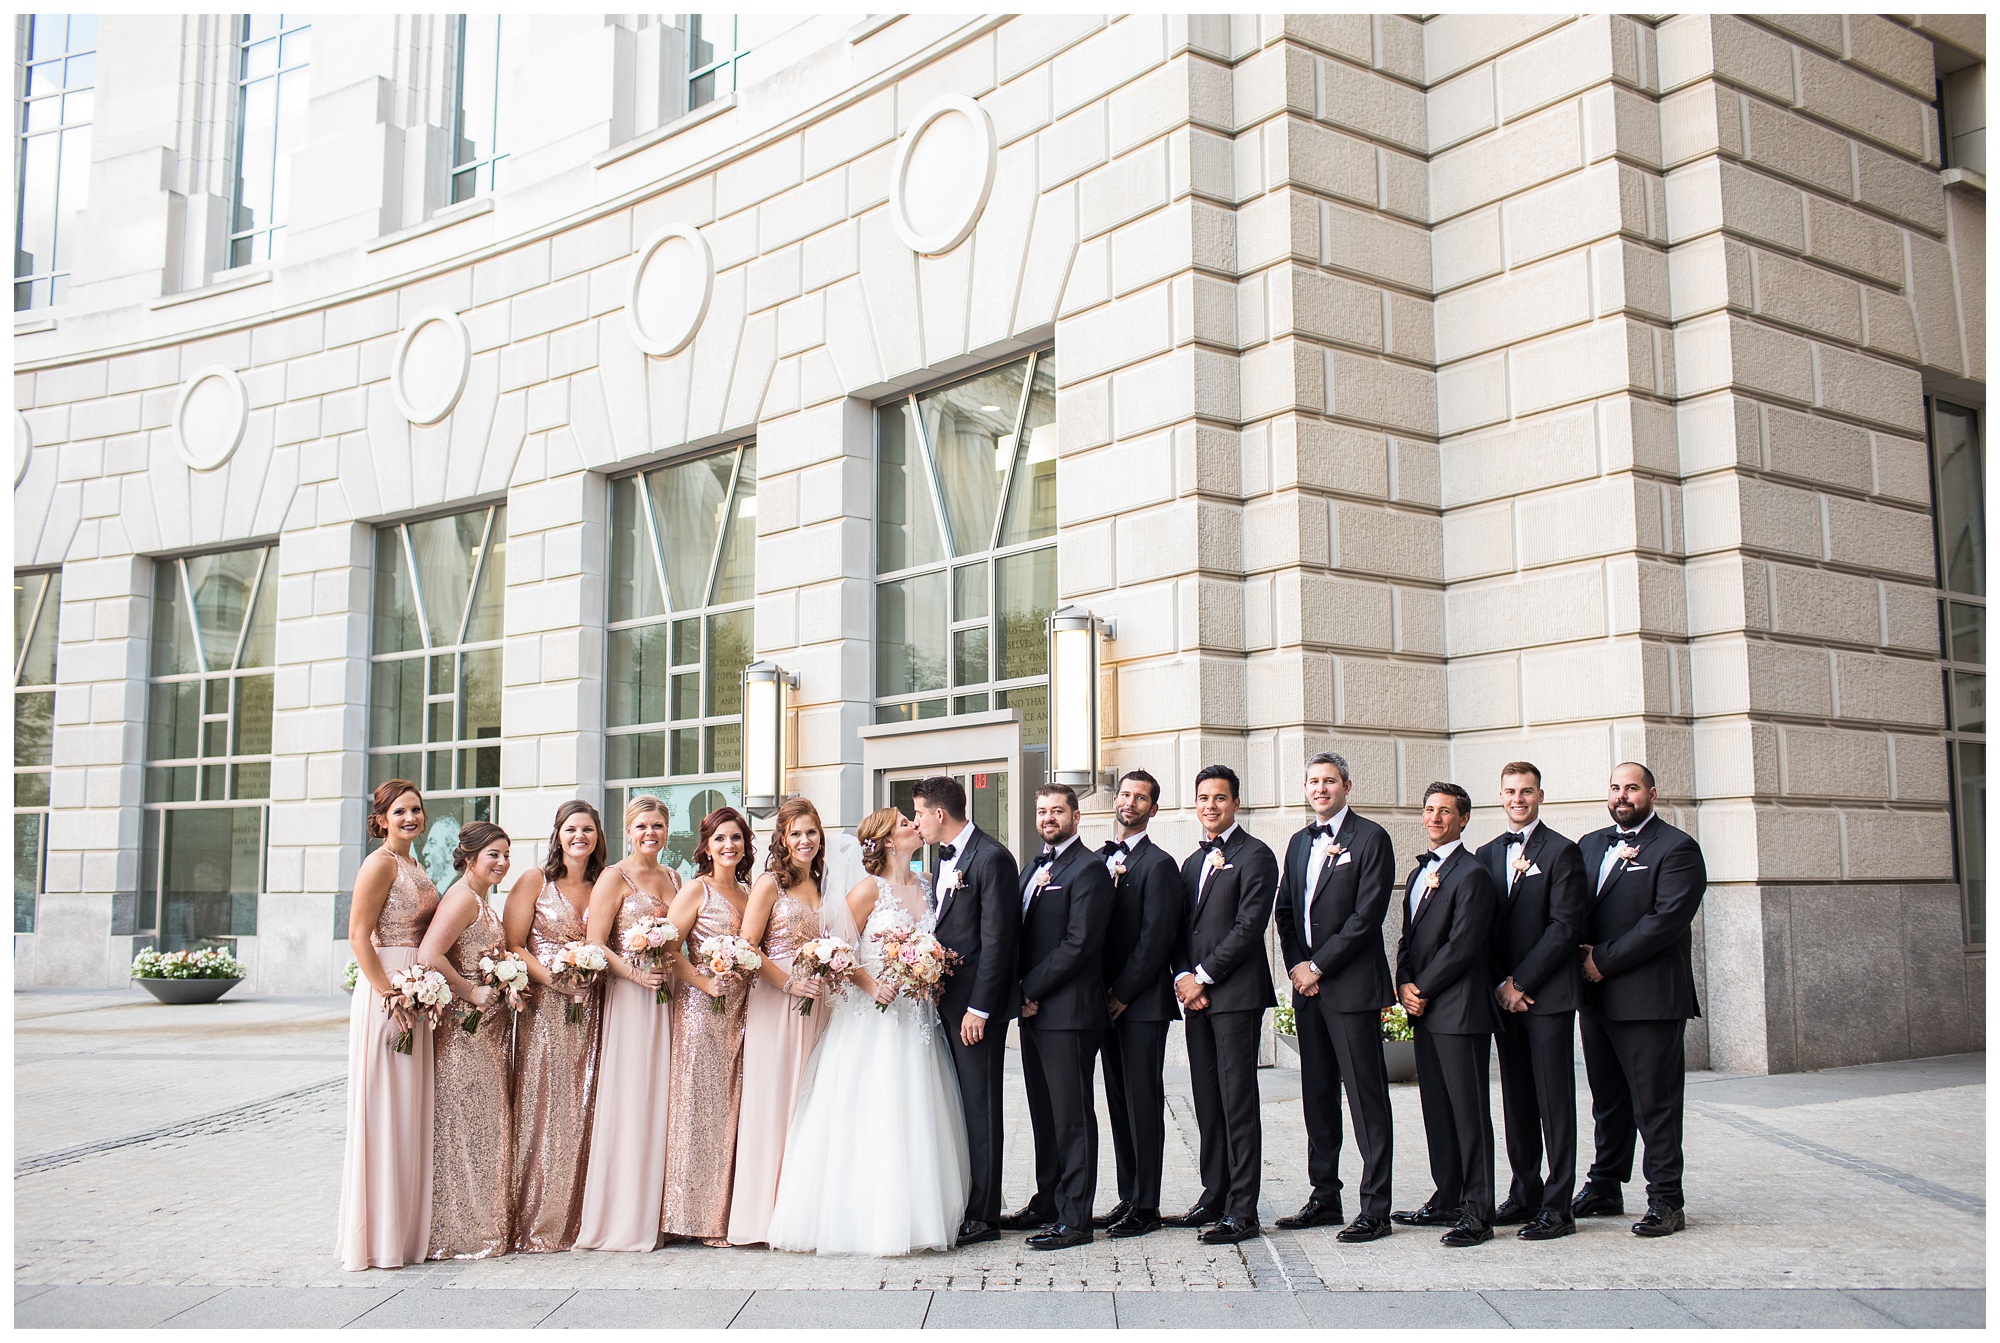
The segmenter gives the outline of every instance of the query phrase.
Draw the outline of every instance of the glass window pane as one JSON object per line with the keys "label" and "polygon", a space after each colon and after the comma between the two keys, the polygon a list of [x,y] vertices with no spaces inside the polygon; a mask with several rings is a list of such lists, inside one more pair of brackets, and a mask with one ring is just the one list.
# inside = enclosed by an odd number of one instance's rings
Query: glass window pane
{"label": "glass window pane", "polygon": [[652,501],[662,549],[672,607],[676,610],[700,608],[709,589],[710,570],[723,518],[735,454],[720,453],[649,472],[645,479]]}
{"label": "glass window pane", "polygon": [[953,605],[952,618],[954,622],[982,618],[988,615],[988,564],[982,561],[976,564],[960,566],[953,570]]}
{"label": "glass window pane", "polygon": [[954,555],[975,554],[990,548],[1005,475],[1014,453],[1014,433],[1028,361],[1024,360],[917,398],[945,506],[950,542]]}
{"label": "glass window pane", "polygon": [[48,766],[51,762],[54,691],[17,691],[14,696],[16,713],[14,762],[17,767]]}
{"label": "glass window pane", "polygon": [[954,697],[952,701],[952,714],[964,714],[986,712],[989,707],[989,695],[985,693]]}
{"label": "glass window pane", "polygon": [[425,776],[417,781],[425,793],[434,790],[443,791],[453,789],[456,785],[453,769],[455,754],[451,750],[427,751],[424,756]]}
{"label": "glass window pane", "polygon": [[460,19],[457,126],[452,164],[469,164],[494,153],[493,134],[495,129],[496,87],[500,19],[498,15],[465,14]]}
{"label": "glass window pane", "polygon": [[1984,733],[1984,674],[1959,671],[1950,673],[1953,687],[1952,725],[1957,731]]}
{"label": "glass window pane", "polygon": [[33,60],[62,55],[66,48],[66,37],[65,16],[58,14],[32,16],[30,21],[29,42],[29,55]]}
{"label": "glass window pane", "polygon": [[502,637],[504,616],[504,597],[506,581],[506,511],[503,505],[494,509],[486,562],[481,566],[465,635],[467,643],[496,640]]}
{"label": "glass window pane", "polygon": [[264,799],[269,797],[270,762],[237,764],[231,767],[231,779],[230,796],[237,799]]}
{"label": "glass window pane", "polygon": [[97,46],[97,16],[91,15],[71,14],[68,23],[68,49],[72,51],[95,50]]}
{"label": "glass window pane", "polygon": [[312,33],[307,27],[290,33],[281,39],[279,65],[289,70],[310,62]]}
{"label": "glass window pane", "polygon": [[15,807],[44,807],[48,805],[50,775],[43,772],[19,773],[15,774]]}
{"label": "glass window pane", "polygon": [[433,648],[457,644],[487,520],[486,509],[410,524],[408,530],[417,571],[426,626]]}
{"label": "glass window pane", "polygon": [[753,614],[749,609],[710,616],[707,622],[707,702],[706,711],[710,716],[741,713],[741,673],[754,660],[753,643]]}
{"label": "glass window pane", "polygon": [[709,763],[707,773],[740,773],[741,767],[740,723],[727,723],[706,728]]}
{"label": "glass window pane", "polygon": [[190,558],[185,563],[193,597],[195,618],[207,667],[220,670],[234,665],[264,550],[258,548]]}
{"label": "glass window pane", "polygon": [[946,682],[946,643],[945,574],[940,571],[877,584],[877,695],[888,696],[943,689]]}
{"label": "glass window pane", "polygon": [[1950,627],[1946,654],[1954,661],[1984,664],[1984,607],[1953,602],[1948,604]]}
{"label": "glass window pane", "polygon": [[43,845],[43,813],[14,816],[14,932],[31,933],[35,928],[36,897],[39,891]]}
{"label": "glass window pane", "polygon": [[1054,536],[1056,524],[1056,436],[1053,358],[1045,354],[1039,358],[1022,429],[1015,447],[1015,462],[1005,520],[998,543],[1003,546]]}
{"label": "glass window pane", "polygon": [[981,626],[975,628],[953,631],[953,684],[958,686],[984,683],[989,679],[988,648],[989,627]]}
{"label": "glass window pane", "polygon": [[[18,685],[49,685],[55,682],[56,675],[61,579],[60,572],[16,577],[16,653],[20,663]],[[27,644],[25,656],[20,653],[23,639]]]}
{"label": "glass window pane", "polygon": [[720,14],[691,14],[687,16],[688,67],[690,71],[698,70],[733,52],[735,15],[724,13]]}
{"label": "glass window pane", "polygon": [[427,742],[432,743],[455,741],[453,729],[455,707],[452,701],[432,701],[427,708],[428,726]]}
{"label": "glass window pane", "polygon": [[502,736],[501,722],[502,649],[497,648],[469,651],[462,655],[462,676],[458,701],[461,713],[458,736],[462,740],[478,740]]}
{"label": "glass window pane", "polygon": [[255,934],[256,926],[256,898],[261,883],[262,809],[257,807],[178,810],[164,813],[165,874],[161,915],[161,947],[166,950],[182,949],[215,939]]}
{"label": "glass window pane", "polygon": [[923,701],[877,706],[876,719],[877,724],[922,720],[946,716],[947,700],[940,698]]}
{"label": "glass window pane", "polygon": [[664,614],[664,607],[648,525],[641,505],[639,477],[631,476],[612,481],[611,516],[612,542],[609,593],[610,620],[620,621]]}
{"label": "glass window pane", "polygon": [[670,748],[667,773],[675,775],[687,775],[700,773],[699,750],[700,730],[693,728],[672,730],[668,735]]}
{"label": "glass window pane", "polygon": [[413,752],[370,754],[368,784],[369,792],[391,779],[417,780],[421,768],[421,756]]}
{"label": "glass window pane", "polygon": [[497,745],[459,751],[460,786],[475,788],[498,788],[500,780],[500,749]]}
{"label": "glass window pane", "polygon": [[998,621],[995,677],[1002,680],[1047,674],[1047,638],[1045,621],[1056,605],[1056,550],[1045,548],[996,559]]}
{"label": "glass window pane", "polygon": [[[34,614],[50,575],[42,573],[25,573],[17,570],[14,575],[14,613],[13,620],[14,640],[13,651],[16,662],[20,663],[24,644],[31,634]],[[18,677],[16,684],[31,684],[25,677]]]}
{"label": "glass window pane", "polygon": [[214,717],[228,714],[230,708],[231,688],[230,678],[216,678],[204,682],[203,711],[205,717]]}
{"label": "glass window pane", "polygon": [[920,460],[920,446],[909,403],[905,399],[878,409],[878,566],[882,573],[939,561],[944,557],[932,494]]}
{"label": "glass window pane", "polygon": [[421,649],[424,645],[419,618],[409,578],[400,528],[391,526],[377,530],[376,537],[373,652],[377,655]]}
{"label": "glass window pane", "polygon": [[428,693],[433,696],[455,694],[457,685],[455,656],[446,654],[428,658]]}
{"label": "glass window pane", "polygon": [[746,448],[743,452],[726,532],[719,558],[711,603],[723,604],[750,600],[754,595],[754,569],[757,528],[756,470],[754,448]]}
{"label": "glass window pane", "polygon": [[235,678],[236,704],[234,712],[234,726],[235,734],[232,755],[261,755],[270,753],[272,746],[272,731],[274,676],[262,675]]}
{"label": "glass window pane", "polygon": [[375,746],[418,744],[422,742],[422,717],[424,702],[424,658],[406,658],[373,663],[372,667],[369,744]]}
{"label": "glass window pane", "polygon": [[665,627],[657,624],[610,632],[607,665],[609,726],[621,726],[662,722],[665,718],[665,660],[663,654]]}
{"label": "glass window pane", "polygon": [[155,566],[153,595],[152,671],[154,675],[182,674],[201,671],[202,667],[189,619],[177,561],[160,561]]}
{"label": "glass window pane", "polygon": [[148,720],[148,759],[189,759],[197,755],[202,683],[197,680],[154,684],[150,689]]}
{"label": "glass window pane", "polygon": [[218,719],[204,722],[202,736],[202,755],[207,758],[219,758],[229,754],[229,724],[227,719]]}
{"label": "glass window pane", "polygon": [[278,581],[276,552],[271,550],[268,555],[251,610],[239,666],[246,667],[262,667],[275,665],[276,598]]}
{"label": "glass window pane", "polygon": [[1973,944],[1984,944],[1984,829],[1985,813],[1984,743],[1956,741],[1953,745],[1955,772],[1954,787],[1961,856],[1960,878],[1964,885],[1967,908],[1967,938]]}
{"label": "glass window pane", "polygon": [[672,663],[676,666],[699,666],[701,661],[700,644],[700,621],[696,619],[683,619],[673,622],[672,649]]}
{"label": "glass window pane", "polygon": [[665,776],[665,733],[656,732],[616,735],[607,738],[607,777],[615,779],[651,779]]}
{"label": "glass window pane", "polygon": [[1932,418],[1937,480],[1937,514],[1940,578],[1946,590],[1974,595],[1984,595],[1983,465],[1976,413],[1944,401],[1934,401]]}
{"label": "glass window pane", "polygon": [[701,714],[700,679],[699,671],[674,674],[671,678],[668,718],[675,721],[699,718]]}
{"label": "glass window pane", "polygon": [[[54,135],[38,135],[21,141],[18,194],[16,275],[45,274],[53,269],[57,226],[58,197],[59,143]],[[32,109],[51,105],[33,104]]]}

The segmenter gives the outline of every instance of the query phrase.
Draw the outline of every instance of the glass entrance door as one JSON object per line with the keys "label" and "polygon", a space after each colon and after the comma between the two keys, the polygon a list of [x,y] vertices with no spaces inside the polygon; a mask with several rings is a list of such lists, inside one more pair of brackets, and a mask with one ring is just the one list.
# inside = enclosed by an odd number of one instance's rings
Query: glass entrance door
{"label": "glass entrance door", "polygon": [[[956,779],[967,792],[969,820],[1012,850],[1016,849],[1009,771],[1002,761],[952,765],[929,770],[883,772],[880,805],[894,806],[906,815],[915,815],[915,786],[924,778],[943,773]],[[934,860],[934,846],[925,845],[917,857],[927,870]]]}

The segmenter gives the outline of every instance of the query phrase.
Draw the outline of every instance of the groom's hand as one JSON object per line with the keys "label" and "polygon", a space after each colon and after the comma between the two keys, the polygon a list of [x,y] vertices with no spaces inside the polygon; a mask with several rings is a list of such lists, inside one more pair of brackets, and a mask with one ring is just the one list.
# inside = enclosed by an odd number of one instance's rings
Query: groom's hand
{"label": "groom's hand", "polygon": [[962,1044],[968,1047],[980,1043],[984,1036],[986,1028],[986,1019],[968,1010],[962,1019],[960,1032]]}

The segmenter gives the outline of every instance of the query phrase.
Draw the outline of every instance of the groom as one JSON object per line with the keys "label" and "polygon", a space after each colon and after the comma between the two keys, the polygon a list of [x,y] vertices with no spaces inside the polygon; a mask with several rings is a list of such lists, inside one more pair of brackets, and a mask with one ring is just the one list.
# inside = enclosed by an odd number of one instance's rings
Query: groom
{"label": "groom", "polygon": [[933,878],[937,907],[935,934],[940,943],[963,959],[947,980],[939,1005],[940,1022],[950,1048],[962,1096],[970,1159],[970,1190],[957,1244],[963,1245],[998,1239],[1002,1169],[1004,1044],[1016,986],[1016,947],[1020,926],[1019,876],[1014,859],[1003,844],[966,821],[966,790],[950,776],[931,776],[913,789],[915,819],[925,844],[939,845]]}

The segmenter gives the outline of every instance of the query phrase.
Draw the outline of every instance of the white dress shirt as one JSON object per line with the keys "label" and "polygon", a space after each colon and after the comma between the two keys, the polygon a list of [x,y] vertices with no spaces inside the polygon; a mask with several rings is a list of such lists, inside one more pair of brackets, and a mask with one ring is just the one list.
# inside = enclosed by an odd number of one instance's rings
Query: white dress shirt
{"label": "white dress shirt", "polygon": [[[1512,887],[1520,873],[1514,865],[1513,845],[1505,845],[1507,878],[1507,890],[1511,892]],[[1509,834],[1517,833],[1522,837],[1521,850],[1525,855],[1526,846],[1539,825],[1539,819],[1531,821],[1523,830]]]}
{"label": "white dress shirt", "polygon": [[[1198,880],[1197,898],[1198,900],[1212,869],[1209,867],[1208,854],[1219,852],[1239,827],[1233,822],[1221,835],[1215,838],[1221,842],[1217,848],[1204,852]],[[1210,985],[1214,983],[1203,966],[1198,963],[1192,973],[1197,982],[1204,985]]]}
{"label": "white dress shirt", "polygon": [[[957,860],[964,854],[966,846],[976,827],[968,820],[957,836],[946,842],[954,846],[954,856],[940,860],[936,884],[937,899],[940,907],[948,892],[951,875],[957,871]],[[968,1012],[984,1020],[989,1014],[968,1006]]]}
{"label": "white dress shirt", "polygon": [[[1596,887],[1597,892],[1601,892],[1619,860],[1617,856],[1619,845],[1625,841],[1618,841],[1614,835],[1614,842],[1607,847],[1604,857],[1601,861]],[[1634,827],[1632,833],[1637,834],[1641,833],[1653,818],[1654,813],[1649,813],[1644,820]]]}
{"label": "white dress shirt", "polygon": [[1344,806],[1326,823],[1330,828],[1327,834],[1315,837],[1312,841],[1303,897],[1302,921],[1309,955],[1311,950],[1311,910],[1312,902],[1330,850],[1348,815],[1348,807]]}
{"label": "white dress shirt", "polygon": [[1407,900],[1408,914],[1413,917],[1427,887],[1425,878],[1438,871],[1451,854],[1461,847],[1462,841],[1455,840],[1432,851],[1433,857],[1422,870],[1414,874],[1410,884]]}
{"label": "white dress shirt", "polygon": [[[1054,862],[1060,859],[1069,847],[1077,841],[1078,836],[1073,833],[1070,837],[1054,847],[1047,865],[1052,869]],[[1022,898],[1022,912],[1024,917],[1038,889],[1031,878],[1027,889]],[[1037,868],[1043,866],[1038,855]]]}

